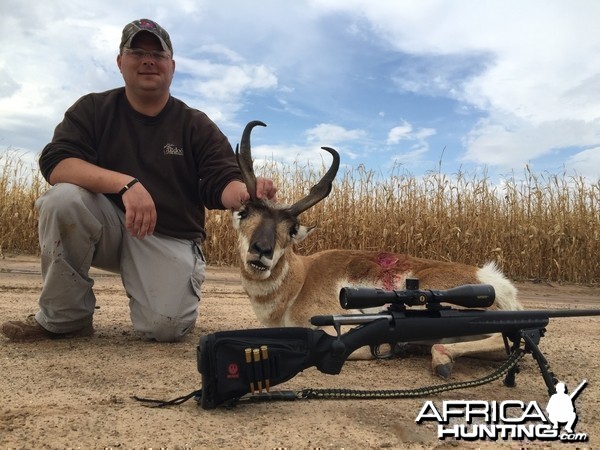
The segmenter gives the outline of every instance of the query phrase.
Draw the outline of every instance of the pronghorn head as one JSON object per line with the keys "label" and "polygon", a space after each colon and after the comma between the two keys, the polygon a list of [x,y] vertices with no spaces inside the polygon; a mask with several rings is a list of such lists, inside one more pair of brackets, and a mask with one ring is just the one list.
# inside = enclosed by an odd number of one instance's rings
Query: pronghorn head
{"label": "pronghorn head", "polygon": [[254,126],[267,126],[259,121],[251,121],[244,129],[240,145],[236,150],[236,154],[243,180],[247,187],[251,198],[238,211],[233,212],[233,225],[237,232],[239,252],[245,276],[255,279],[268,279],[281,257],[290,246],[303,241],[313,230],[315,226],[309,227],[300,224],[298,216],[328,196],[331,190],[333,181],[339,168],[339,154],[333,149],[326,147],[321,147],[333,156],[333,163],[320,181],[310,189],[309,194],[290,206],[281,205],[265,200],[256,199],[256,178],[254,172],[250,146],[250,133]]}

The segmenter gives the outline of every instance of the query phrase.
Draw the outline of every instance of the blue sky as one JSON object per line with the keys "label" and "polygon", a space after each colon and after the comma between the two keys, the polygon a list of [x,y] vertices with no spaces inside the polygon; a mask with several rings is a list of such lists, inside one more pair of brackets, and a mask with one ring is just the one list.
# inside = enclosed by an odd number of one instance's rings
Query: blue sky
{"label": "blue sky", "polygon": [[247,121],[258,119],[269,125],[253,134],[253,156],[290,162],[321,161],[320,146],[331,146],[339,150],[343,164],[355,167],[363,165],[384,175],[398,165],[416,176],[437,168],[441,158],[442,171],[452,175],[459,170],[500,179],[505,175],[522,174],[527,163],[536,173],[579,174],[597,182],[600,174],[600,2],[594,0],[507,0],[415,1],[342,0],[318,1],[174,0],[166,2],[138,1],[62,1],[2,0],[0,10],[0,152],[8,148],[20,151],[32,161],[47,142],[66,109],[82,95],[123,85],[115,61],[122,28],[129,20],[153,18],[170,32],[177,67],[171,94],[211,116],[235,146]]}

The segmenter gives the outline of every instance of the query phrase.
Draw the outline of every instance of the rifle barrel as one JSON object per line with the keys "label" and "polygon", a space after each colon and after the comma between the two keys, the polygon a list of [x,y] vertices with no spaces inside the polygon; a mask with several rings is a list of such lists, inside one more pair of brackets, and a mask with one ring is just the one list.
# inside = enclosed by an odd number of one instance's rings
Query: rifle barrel
{"label": "rifle barrel", "polygon": [[315,316],[311,318],[311,324],[315,326],[332,326],[336,324],[343,325],[357,325],[369,323],[376,320],[385,319],[389,321],[396,321],[396,325],[402,325],[402,321],[414,318],[443,320],[460,317],[472,317],[477,321],[481,320],[485,322],[492,321],[508,321],[516,320],[524,326],[526,321],[532,319],[537,320],[541,319],[573,317],[596,316],[600,316],[600,309],[568,310],[521,310],[517,311],[511,310],[460,310],[450,309],[450,310],[439,312],[440,316],[435,316],[436,312],[430,312],[423,310],[408,310],[402,313],[384,311],[384,312],[373,314],[357,314],[323,315]]}
{"label": "rifle barrel", "polygon": [[600,309],[593,309],[573,310],[570,309],[566,310],[539,310],[546,313],[549,318],[572,317],[595,316],[600,316]]}

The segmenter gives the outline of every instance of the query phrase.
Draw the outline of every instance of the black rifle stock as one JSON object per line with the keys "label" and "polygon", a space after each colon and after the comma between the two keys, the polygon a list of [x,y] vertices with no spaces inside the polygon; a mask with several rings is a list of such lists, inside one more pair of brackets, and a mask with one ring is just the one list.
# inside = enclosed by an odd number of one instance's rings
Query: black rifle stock
{"label": "black rifle stock", "polygon": [[[339,295],[341,303],[354,295],[354,300],[359,299],[362,306],[374,306],[367,301],[370,295],[378,305],[382,298],[393,302],[387,311],[376,314],[321,315],[311,318],[312,325],[318,327],[333,326],[338,335],[330,335],[321,330],[305,328],[271,328],[218,332],[202,337],[198,347],[198,369],[202,377],[201,406],[210,409],[230,400],[254,393],[269,392],[271,387],[288,380],[309,367],[315,367],[325,374],[339,374],[350,354],[364,346],[376,347],[383,344],[441,340],[441,339],[501,333],[504,337],[508,353],[510,340],[513,351],[525,343],[524,351],[532,354],[537,361],[549,393],[553,393],[555,380],[542,353],[537,346],[551,318],[599,316],[600,310],[528,310],[520,311],[465,309],[453,309],[440,303],[490,306],[494,296],[493,287],[486,285],[471,285],[446,291],[421,291],[414,289],[403,291],[361,290],[357,292],[344,287]],[[516,366],[507,377],[504,384],[513,385]],[[407,309],[406,306],[425,305],[426,309]],[[341,327],[347,325],[355,327],[342,334]],[[449,292],[457,294],[455,299]]]}

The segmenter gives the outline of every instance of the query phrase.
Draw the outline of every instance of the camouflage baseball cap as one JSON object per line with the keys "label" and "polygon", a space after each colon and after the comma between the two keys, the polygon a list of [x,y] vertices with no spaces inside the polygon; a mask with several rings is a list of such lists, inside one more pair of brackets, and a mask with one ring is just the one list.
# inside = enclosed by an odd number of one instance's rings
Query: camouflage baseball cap
{"label": "camouflage baseball cap", "polygon": [[148,19],[142,19],[138,20],[135,20],[125,26],[123,30],[120,48],[121,53],[124,48],[130,47],[133,39],[139,32],[149,32],[156,36],[159,40],[163,48],[163,50],[168,51],[173,54],[172,44],[168,33],[157,23]]}

